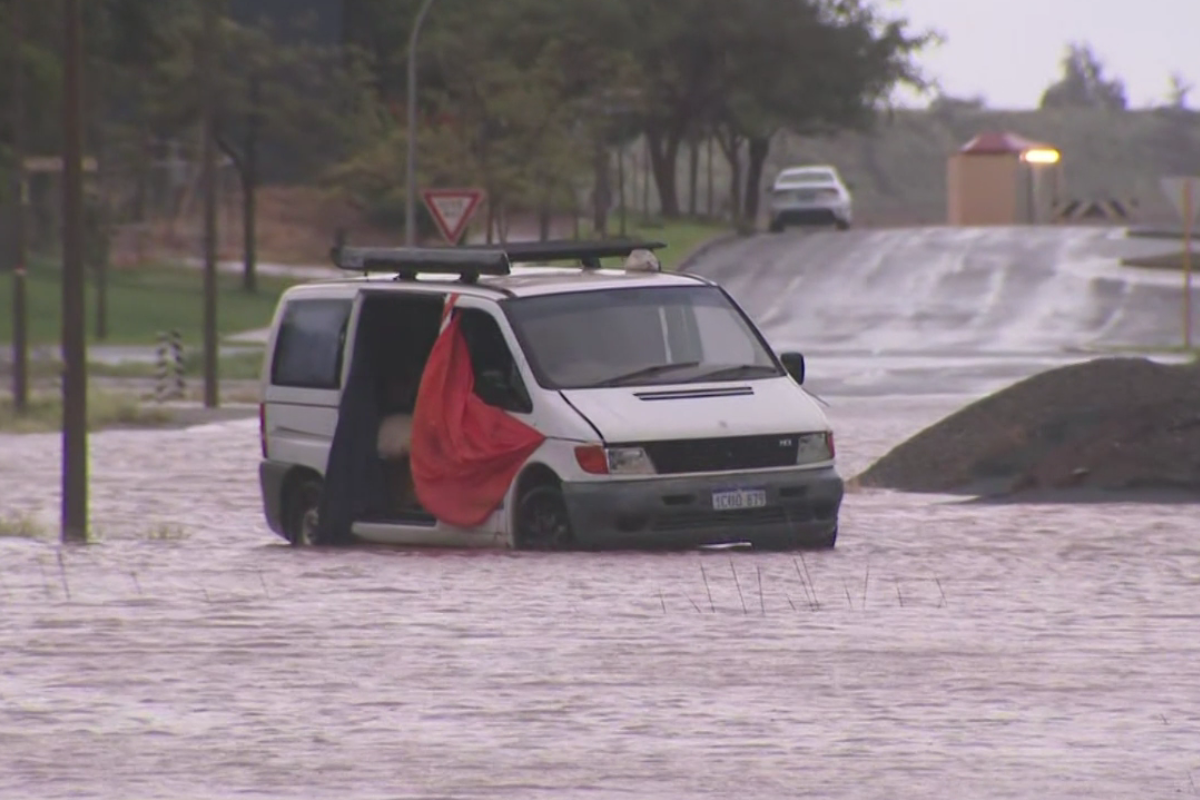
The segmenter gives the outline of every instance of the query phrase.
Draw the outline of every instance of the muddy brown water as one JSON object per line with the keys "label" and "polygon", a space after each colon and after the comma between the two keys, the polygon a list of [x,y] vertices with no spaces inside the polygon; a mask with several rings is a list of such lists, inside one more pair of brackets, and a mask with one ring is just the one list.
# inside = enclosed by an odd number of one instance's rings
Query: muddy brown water
{"label": "muddy brown water", "polygon": [[[591,798],[766,797],[897,798],[1173,797],[1200,794],[1200,515],[1195,506],[1132,504],[978,506],[944,498],[871,492],[848,495],[839,547],[823,554],[546,555],[292,550],[265,531],[256,481],[257,423],[253,419],[165,432],[114,431],[93,436],[93,511],[102,544],[61,550],[52,542],[0,538],[0,798]],[[964,402],[961,398],[832,399],[844,473],[852,475],[900,440]],[[52,522],[57,512],[58,437],[0,437],[0,514],[29,513]]]}

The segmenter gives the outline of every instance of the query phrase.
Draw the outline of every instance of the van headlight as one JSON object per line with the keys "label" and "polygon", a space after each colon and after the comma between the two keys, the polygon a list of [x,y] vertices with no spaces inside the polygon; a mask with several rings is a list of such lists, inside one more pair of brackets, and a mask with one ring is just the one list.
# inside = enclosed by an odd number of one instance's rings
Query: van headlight
{"label": "van headlight", "polygon": [[832,431],[825,431],[798,435],[797,465],[805,465],[825,462],[835,459],[835,445]]}
{"label": "van headlight", "polygon": [[576,459],[581,469],[590,474],[635,475],[652,475],[657,473],[644,448],[639,447],[612,447],[606,448],[600,445],[585,445],[574,448]]}

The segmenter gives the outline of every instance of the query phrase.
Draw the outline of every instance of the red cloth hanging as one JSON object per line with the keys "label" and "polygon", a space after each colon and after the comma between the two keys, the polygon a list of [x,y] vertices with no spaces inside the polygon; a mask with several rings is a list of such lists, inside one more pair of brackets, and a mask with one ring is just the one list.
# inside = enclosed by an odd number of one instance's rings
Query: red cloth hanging
{"label": "red cloth hanging", "polygon": [[474,375],[466,341],[460,329],[459,316],[451,314],[457,295],[449,296],[443,316],[443,328],[432,349],[421,379],[414,410],[410,462],[416,495],[424,509],[444,523],[465,528],[479,526],[498,508],[524,462],[546,439],[540,432],[478,398],[474,393]]}

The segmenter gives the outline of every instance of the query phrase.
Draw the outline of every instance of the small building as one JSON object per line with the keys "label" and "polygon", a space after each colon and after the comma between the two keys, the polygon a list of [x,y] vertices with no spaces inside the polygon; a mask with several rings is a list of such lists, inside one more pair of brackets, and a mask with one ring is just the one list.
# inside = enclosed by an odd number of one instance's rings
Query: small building
{"label": "small building", "polygon": [[[978,135],[951,156],[947,168],[947,204],[949,224],[959,226],[1032,224],[1049,221],[1057,194],[1059,153],[1052,146],[1030,140],[1012,132],[986,132]],[[1043,178],[1044,167],[1054,168],[1049,186]]]}

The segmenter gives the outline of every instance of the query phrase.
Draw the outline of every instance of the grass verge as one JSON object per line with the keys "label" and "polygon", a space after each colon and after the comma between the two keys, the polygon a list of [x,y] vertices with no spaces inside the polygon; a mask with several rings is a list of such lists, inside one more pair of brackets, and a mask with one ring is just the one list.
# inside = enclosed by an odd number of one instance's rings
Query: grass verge
{"label": "grass verge", "polygon": [[[133,269],[111,270],[108,282],[108,335],[102,342],[95,339],[96,291],[91,277],[87,289],[87,329],[89,342],[96,344],[154,344],[159,332],[178,329],[186,346],[197,348],[202,340],[203,306],[203,276],[200,270],[181,267],[150,266]],[[294,280],[261,275],[257,294],[246,293],[240,287],[241,275],[221,273],[218,279],[218,332],[221,337],[269,325],[279,296]],[[34,346],[58,343],[61,333],[61,270],[57,264],[41,261],[31,264],[27,281],[30,340]],[[7,275],[0,279],[0,308],[11,308],[12,281]],[[11,325],[5,325],[0,331],[0,342],[11,341]]]}
{"label": "grass verge", "polygon": [[[1122,266],[1178,272],[1182,273],[1184,269],[1184,254],[1182,250],[1177,253],[1168,253],[1152,256],[1127,258],[1120,261]],[[1190,258],[1192,271],[1200,272],[1200,253],[1193,253]]]}
{"label": "grass verge", "polygon": [[[136,395],[129,393],[99,391],[93,388],[89,391],[87,405],[88,429],[95,430],[116,426],[139,427],[155,427],[171,421],[173,416],[169,410],[143,404]],[[35,392],[30,398],[28,410],[23,414],[16,414],[11,396],[0,397],[0,432],[15,433],[41,433],[61,430],[62,412],[61,395]]]}
{"label": "grass verge", "polygon": [[[223,356],[218,361],[218,375],[221,380],[256,380],[260,377],[264,356],[260,349],[255,351]],[[141,361],[124,361],[119,363],[97,362],[88,362],[88,376],[94,378],[135,378],[149,379],[158,377],[157,363]],[[62,373],[62,362],[56,358],[51,360],[38,360],[30,362],[31,378],[58,378]],[[201,379],[203,372],[203,354],[197,350],[185,351],[184,366],[184,378]],[[11,374],[5,365],[0,364],[0,375]]]}
{"label": "grass verge", "polygon": [[49,534],[48,529],[35,518],[27,514],[8,514],[0,518],[0,539],[7,538],[37,539],[46,538]]}
{"label": "grass verge", "polygon": [[[614,216],[610,221],[609,236],[615,238],[643,239],[663,242],[666,246],[656,252],[665,270],[674,270],[694,251],[708,241],[716,237],[733,232],[733,228],[726,224],[715,223],[699,220],[688,220],[628,219],[625,235],[621,234],[618,219]],[[585,229],[582,235],[591,236],[590,231]]]}

